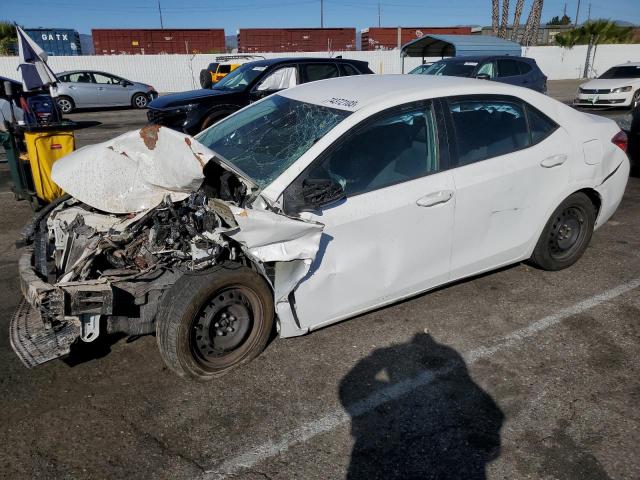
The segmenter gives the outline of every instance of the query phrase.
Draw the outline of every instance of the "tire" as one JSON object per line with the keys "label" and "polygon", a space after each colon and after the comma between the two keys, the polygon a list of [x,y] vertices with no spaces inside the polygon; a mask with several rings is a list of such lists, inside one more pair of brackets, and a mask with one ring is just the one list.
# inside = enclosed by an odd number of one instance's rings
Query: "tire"
{"label": "tire", "polygon": [[554,212],[548,221],[537,243],[530,261],[540,269],[553,271],[560,270],[571,266],[582,256],[590,241],[594,228],[596,216],[596,209],[592,202],[586,194],[579,192],[573,194],[563,201]]}
{"label": "tire", "polygon": [[205,69],[200,71],[200,83],[202,88],[207,89],[211,88],[213,81],[212,83],[211,73],[207,70]]}
{"label": "tire", "polygon": [[67,96],[61,96],[56,98],[56,103],[58,107],[63,114],[70,114],[75,108],[74,100]]}
{"label": "tire", "polygon": [[630,105],[630,109],[632,110],[639,106],[640,104],[640,89],[638,89],[634,94]]}
{"label": "tire", "polygon": [[226,111],[218,111],[208,115],[202,123],[201,131],[206,129],[218,121],[228,116],[234,112],[224,110]]}
{"label": "tire", "polygon": [[206,271],[183,275],[164,295],[158,309],[156,333],[160,353],[167,367],[183,378],[205,381],[221,376],[253,359],[265,349],[273,329],[274,319],[273,293],[265,280],[255,272],[246,267],[230,262],[225,263]]}
{"label": "tire", "polygon": [[133,107],[139,109],[147,108],[147,107],[149,103],[149,98],[146,94],[140,93],[136,93],[132,98],[131,102]]}

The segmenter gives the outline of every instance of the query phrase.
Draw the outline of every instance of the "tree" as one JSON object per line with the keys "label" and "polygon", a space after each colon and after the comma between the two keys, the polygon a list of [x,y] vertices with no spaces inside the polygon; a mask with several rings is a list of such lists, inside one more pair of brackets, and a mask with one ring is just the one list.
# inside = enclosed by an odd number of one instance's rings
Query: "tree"
{"label": "tree", "polygon": [[517,40],[518,30],[519,29],[521,16],[524,4],[524,0],[517,0],[515,9],[511,40]]}
{"label": "tree", "polygon": [[572,23],[571,18],[565,14],[561,17],[557,16],[552,17],[552,18],[548,23],[547,21],[547,25],[568,25]]}
{"label": "tree", "polygon": [[559,46],[570,49],[577,45],[587,45],[587,50],[583,74],[583,78],[587,77],[594,60],[598,45],[602,43],[631,43],[633,34],[633,28],[621,26],[610,20],[601,19],[586,22],[579,27],[556,35],[555,40]]}
{"label": "tree", "polygon": [[17,42],[16,30],[14,25],[9,22],[0,21],[0,55],[17,55],[17,50],[16,46]]}
{"label": "tree", "polygon": [[492,0],[492,30],[495,36],[498,32],[499,12],[499,0]]}

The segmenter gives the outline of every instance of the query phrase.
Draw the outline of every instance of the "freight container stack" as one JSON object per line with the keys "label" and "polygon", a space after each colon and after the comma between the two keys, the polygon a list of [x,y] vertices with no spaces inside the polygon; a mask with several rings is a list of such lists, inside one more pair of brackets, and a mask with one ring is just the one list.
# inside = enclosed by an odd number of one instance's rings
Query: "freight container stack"
{"label": "freight container stack", "polygon": [[388,50],[398,48],[407,43],[428,34],[455,35],[468,35],[472,34],[472,27],[373,27],[361,30],[361,50]]}
{"label": "freight container stack", "polygon": [[92,32],[95,55],[136,54],[185,54],[208,53],[225,53],[225,37],[223,29],[93,29]]}
{"label": "freight container stack", "polygon": [[48,56],[71,56],[82,55],[80,39],[78,32],[72,29],[37,28],[31,29],[24,29],[28,36],[36,42],[45,52]]}
{"label": "freight container stack", "polygon": [[355,40],[356,36],[355,28],[296,28],[274,29],[240,29],[238,33],[238,53],[298,52],[316,52],[356,50]]}

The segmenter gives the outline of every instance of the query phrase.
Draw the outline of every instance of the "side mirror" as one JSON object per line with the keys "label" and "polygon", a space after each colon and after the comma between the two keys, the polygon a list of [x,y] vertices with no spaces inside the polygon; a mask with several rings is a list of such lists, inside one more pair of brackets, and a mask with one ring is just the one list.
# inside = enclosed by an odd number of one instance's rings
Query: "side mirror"
{"label": "side mirror", "polygon": [[485,80],[490,80],[491,78],[489,74],[484,73],[480,73],[476,75],[477,80],[478,79]]}
{"label": "side mirror", "polygon": [[285,193],[285,212],[291,214],[297,214],[304,211],[313,211],[330,204],[346,198],[344,190],[340,184],[332,178],[308,179],[303,180],[301,187],[295,188]]}

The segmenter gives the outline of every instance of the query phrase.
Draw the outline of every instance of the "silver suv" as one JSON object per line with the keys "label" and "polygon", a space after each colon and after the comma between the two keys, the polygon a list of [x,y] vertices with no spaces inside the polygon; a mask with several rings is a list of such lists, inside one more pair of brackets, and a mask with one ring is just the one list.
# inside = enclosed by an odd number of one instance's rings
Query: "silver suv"
{"label": "silver suv", "polygon": [[69,113],[77,108],[107,107],[122,106],[132,106],[136,108],[146,108],[149,102],[159,95],[152,86],[138,82],[134,82],[112,74],[98,71],[84,71],[68,71],[57,74],[59,81],[53,92],[59,107],[64,114]]}

